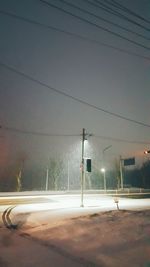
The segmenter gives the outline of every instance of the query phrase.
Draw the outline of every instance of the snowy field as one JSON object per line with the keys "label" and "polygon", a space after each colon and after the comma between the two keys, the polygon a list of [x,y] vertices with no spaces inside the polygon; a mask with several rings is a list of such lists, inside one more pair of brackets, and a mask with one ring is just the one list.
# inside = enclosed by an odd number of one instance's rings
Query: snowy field
{"label": "snowy field", "polygon": [[[149,199],[142,200],[120,200],[119,206],[120,210],[117,209],[115,203],[108,207],[110,199],[104,200],[106,207],[90,206],[83,208],[76,207],[75,205],[71,208],[68,203],[68,207],[60,207],[60,210],[54,202],[55,208],[48,208],[46,203],[39,205],[37,211],[37,204],[31,205],[21,205],[13,209],[9,219],[16,228],[7,229],[4,225],[4,212],[9,206],[1,207],[0,211],[2,219],[0,225],[0,267],[72,267],[76,266],[95,267],[150,267],[150,210]],[[128,201],[130,202],[130,209],[125,207],[125,201],[128,208]]]}

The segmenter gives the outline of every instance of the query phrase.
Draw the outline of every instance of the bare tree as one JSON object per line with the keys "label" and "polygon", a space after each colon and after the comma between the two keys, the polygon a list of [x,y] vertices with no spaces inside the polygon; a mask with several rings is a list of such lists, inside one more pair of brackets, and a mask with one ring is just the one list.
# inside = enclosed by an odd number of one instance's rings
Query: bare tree
{"label": "bare tree", "polygon": [[25,162],[28,158],[27,153],[23,151],[21,152],[20,152],[17,158],[17,172],[16,170],[17,174],[16,175],[17,187],[16,189],[18,192],[21,191],[22,185],[22,179],[25,163]]}
{"label": "bare tree", "polygon": [[64,164],[62,160],[58,158],[59,159],[51,158],[49,162],[49,174],[48,189],[58,190],[61,189],[62,185],[63,178],[64,172]]}
{"label": "bare tree", "polygon": [[114,159],[114,163],[113,163],[115,174],[115,175],[117,182],[117,188],[119,189],[121,184],[121,180],[120,167],[120,163],[119,159],[115,158],[117,159]]}

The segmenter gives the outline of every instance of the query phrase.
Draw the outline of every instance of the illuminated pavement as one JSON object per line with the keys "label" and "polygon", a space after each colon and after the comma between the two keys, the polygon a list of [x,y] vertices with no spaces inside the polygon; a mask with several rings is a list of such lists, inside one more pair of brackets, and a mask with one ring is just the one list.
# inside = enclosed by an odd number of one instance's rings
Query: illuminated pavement
{"label": "illuminated pavement", "polygon": [[[68,254],[62,255],[59,249],[55,251],[52,247],[44,247],[42,243],[33,240],[27,237],[37,235],[44,230],[46,231],[51,227],[55,226],[60,220],[66,219],[85,215],[93,213],[117,209],[116,205],[114,201],[114,197],[97,194],[84,195],[84,207],[80,207],[81,197],[79,194],[74,195],[72,194],[64,194],[66,195],[22,196],[0,197],[0,217],[1,219],[0,224],[1,234],[5,243],[12,244],[11,246],[6,247],[5,245],[1,246],[1,254],[2,252],[4,262],[9,262],[8,266],[16,267],[17,266],[30,266],[32,265],[26,263],[30,260],[29,254],[35,255],[34,259],[34,263],[32,266],[43,266],[44,261],[44,266],[84,266],[100,266],[98,265],[92,265],[80,264],[77,257],[73,254],[74,258],[68,258]],[[119,198],[119,209],[150,209],[150,199],[139,199]],[[14,229],[19,229],[22,231],[11,231]],[[14,257],[19,253],[19,259]],[[42,259],[42,265],[38,264]],[[10,228],[9,232],[6,228]],[[24,233],[29,234],[24,236]],[[53,263],[50,262],[53,258]],[[17,228],[13,227],[17,225]]]}
{"label": "illuminated pavement", "polygon": [[[52,219],[52,217],[69,217],[92,213],[97,212],[117,209],[116,204],[114,201],[114,197],[105,195],[95,194],[89,194],[84,195],[84,207],[80,207],[81,202],[81,198],[80,194],[66,194],[64,195],[54,195],[22,196],[0,197],[0,213],[4,212],[8,207],[13,206],[13,214],[26,213],[30,213],[30,220],[33,213],[33,215],[40,220],[44,220],[45,216],[50,215]],[[119,202],[119,209],[150,209],[150,199],[140,199],[118,198]]]}
{"label": "illuminated pavement", "polygon": [[[76,208],[80,207],[81,202],[81,198],[79,194],[71,195],[67,194],[69,195],[55,195],[35,196],[28,196],[0,197],[0,205],[1,209],[3,209],[7,207],[5,206],[13,205],[20,206],[23,208],[27,207],[27,209],[40,210],[68,208]],[[89,194],[91,195],[85,195],[84,198],[84,207],[88,207],[93,208],[93,207],[98,208],[105,206],[110,206],[114,205],[114,201],[112,197],[108,196],[97,195],[93,195]]]}
{"label": "illuminated pavement", "polygon": [[[13,205],[18,206],[24,207],[26,206],[32,210],[32,208],[36,210],[54,209],[67,208],[76,208],[80,207],[81,202],[81,198],[80,194],[63,194],[61,195],[56,195],[24,196],[18,196],[0,197],[0,210],[4,209],[6,205],[7,206]],[[108,208],[115,209],[116,205],[114,201],[115,197],[110,196],[106,195],[94,194],[86,194],[85,193],[83,203],[84,201],[84,208],[100,208],[98,209]],[[118,197],[119,202],[119,206],[121,209],[124,208],[150,208],[150,200],[149,198],[145,199],[140,199],[122,198]]]}

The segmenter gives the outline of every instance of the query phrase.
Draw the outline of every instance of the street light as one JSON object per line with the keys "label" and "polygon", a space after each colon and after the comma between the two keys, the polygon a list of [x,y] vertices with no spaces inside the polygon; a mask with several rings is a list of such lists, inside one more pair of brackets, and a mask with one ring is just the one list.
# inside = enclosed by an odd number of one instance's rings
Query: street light
{"label": "street light", "polygon": [[70,189],[70,174],[69,165],[69,161],[68,159],[67,168],[67,188],[68,192]]}
{"label": "street light", "polygon": [[104,189],[106,192],[106,179],[105,172],[106,172],[105,168],[101,168],[101,172],[103,173],[104,183]]}
{"label": "street light", "polygon": [[45,187],[46,191],[48,191],[48,187],[49,179],[49,169],[47,165],[46,174],[46,189]]}
{"label": "street light", "polygon": [[103,167],[101,169],[102,174],[103,172],[104,180],[104,189],[106,192],[107,187],[106,189],[106,172],[104,160],[104,152],[110,148],[112,147],[112,145],[108,145],[110,146],[105,147],[102,152],[102,161]]}
{"label": "street light", "polygon": [[113,146],[111,145],[108,146],[103,149],[103,155],[104,157],[104,152]]}

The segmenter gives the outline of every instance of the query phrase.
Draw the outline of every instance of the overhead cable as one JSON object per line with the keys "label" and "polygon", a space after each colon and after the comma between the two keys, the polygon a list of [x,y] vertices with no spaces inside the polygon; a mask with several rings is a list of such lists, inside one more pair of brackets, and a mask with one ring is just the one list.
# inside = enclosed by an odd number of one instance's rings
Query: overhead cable
{"label": "overhead cable", "polygon": [[96,3],[94,5],[94,3],[92,4],[99,8],[104,10],[105,11],[118,17],[135,25],[146,31],[150,32],[150,28],[147,27],[130,18],[115,10],[102,1],[96,0],[92,0]]}
{"label": "overhead cable", "polygon": [[81,135],[78,134],[56,134],[48,133],[33,131],[26,130],[13,127],[3,126],[1,124],[0,128],[1,130],[15,132],[15,133],[24,134],[34,135],[48,137],[76,137]]}
{"label": "overhead cable", "polygon": [[115,138],[108,136],[96,135],[92,135],[96,138],[98,138],[106,140],[110,140],[116,142],[128,143],[133,144],[137,144],[146,145],[150,144],[149,140],[148,142],[144,141],[140,141],[130,140],[125,139]]}
{"label": "overhead cable", "polygon": [[111,1],[106,0],[105,1],[118,8],[135,17],[149,24],[150,24],[150,20],[149,20],[144,17],[140,15],[134,11],[128,8],[122,4],[121,4],[118,2],[114,0],[109,0]]}
{"label": "overhead cable", "polygon": [[126,54],[136,57],[141,58],[148,60],[150,60],[150,57],[146,56],[133,52],[132,52],[128,50],[117,47],[106,43],[98,41],[99,40],[89,38],[85,36],[75,33],[61,29],[57,27],[52,26],[39,22],[38,22],[34,20],[23,17],[12,13],[1,10],[0,9],[0,14],[11,17],[11,18],[19,20],[24,22],[27,23],[34,24],[32,25],[38,26],[45,29],[55,31],[69,36],[72,37],[79,39],[83,41],[85,41],[96,44],[96,45],[106,47],[113,50]]}
{"label": "overhead cable", "polygon": [[31,76],[13,67],[6,64],[1,61],[0,62],[1,67],[2,67],[23,77],[33,82],[54,92],[64,96],[73,100],[79,103],[83,104],[99,111],[101,111],[105,113],[114,117],[128,121],[136,124],[139,125],[150,128],[150,124],[149,124],[139,121],[129,118],[120,114],[109,111],[93,104],[89,103],[85,101],[80,98],[78,98],[66,93],[65,92],[51,86]]}
{"label": "overhead cable", "polygon": [[135,41],[128,38],[124,36],[123,36],[120,34],[112,31],[107,28],[101,26],[95,23],[90,21],[87,19],[73,13],[61,7],[59,7],[44,0],[38,0],[41,2],[60,11],[67,14],[84,22],[101,30],[115,36],[119,38],[127,41],[133,44],[143,48],[147,50],[150,50],[150,47],[148,47]]}
{"label": "overhead cable", "polygon": [[[16,133],[25,135],[29,135],[45,137],[79,137],[83,135],[81,134],[64,134],[50,133],[46,132],[32,131],[27,130],[14,127],[12,127],[4,126],[0,125],[0,130],[4,131],[8,131]],[[104,135],[106,136],[92,134],[91,136],[95,138],[97,138],[105,140],[110,140],[116,142],[126,143],[135,144],[147,145],[150,144],[150,142],[142,141],[129,140],[125,139],[115,138],[108,136]],[[5,136],[0,136],[0,137],[4,137]]]}
{"label": "overhead cable", "polygon": [[[150,38],[141,34],[131,30],[118,24],[119,23],[114,23],[113,21],[106,19],[90,11],[83,9],[85,8],[80,7],[75,4],[70,3],[65,0],[58,0],[64,3],[69,6],[81,11],[86,14],[88,14],[92,16],[93,16],[98,19],[114,26],[123,30],[131,33],[137,36],[147,40],[150,40]],[[91,3],[91,2],[86,0],[86,3],[87,1],[90,5]]]}

